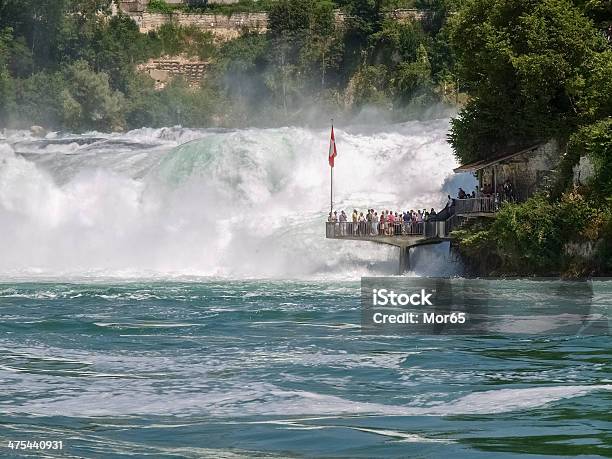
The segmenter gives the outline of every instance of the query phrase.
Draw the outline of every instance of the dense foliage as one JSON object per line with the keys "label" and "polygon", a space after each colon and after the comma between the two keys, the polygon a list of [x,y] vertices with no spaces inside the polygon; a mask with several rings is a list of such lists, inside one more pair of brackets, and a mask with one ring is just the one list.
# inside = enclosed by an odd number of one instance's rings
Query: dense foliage
{"label": "dense foliage", "polygon": [[[423,109],[435,103],[455,101],[457,89],[452,76],[453,59],[444,28],[450,7],[445,0],[424,0],[413,2],[366,0],[281,0],[259,3],[269,10],[269,31],[264,35],[245,30],[239,38],[223,43],[216,43],[210,34],[192,27],[183,27],[171,22],[148,34],[141,34],[133,20],[127,15],[111,15],[111,0],[0,0],[0,127],[27,127],[36,123],[52,129],[85,130],[89,129],[114,130],[181,123],[188,126],[274,124],[308,120],[313,106],[333,114],[355,114],[365,107],[374,106],[396,117],[419,116]],[[139,64],[164,55],[209,62],[206,77],[197,88],[176,78],[160,91],[150,78],[137,70]],[[431,9],[431,21],[398,21],[385,15],[384,8],[415,6]],[[175,11],[162,1],[150,2],[150,9],[168,13]],[[344,14],[343,22],[336,19],[339,10]],[[192,3],[191,8],[209,8]]]}
{"label": "dense foliage", "polygon": [[590,160],[594,167],[594,177],[591,183],[591,192],[601,200],[607,200],[612,202],[612,118],[608,117],[589,125],[584,126],[575,133],[570,139],[568,150],[581,155],[586,155]]}
{"label": "dense foliage", "polygon": [[554,136],[561,137],[581,124],[591,122],[612,112],[612,51],[601,33],[583,11],[568,0],[502,0],[466,0],[453,19],[451,38],[457,58],[457,72],[463,88],[470,94],[470,101],[453,122],[451,141],[459,158],[465,162],[483,158],[517,145],[528,144]]}
{"label": "dense foliage", "polygon": [[[457,233],[461,249],[479,273],[556,274],[579,276],[612,272],[612,85],[612,51],[604,30],[612,24],[611,2],[555,0],[466,0],[452,19],[449,31],[456,58],[456,73],[470,99],[453,121],[450,139],[459,160],[466,162],[487,158],[539,141],[555,138],[563,149],[553,186],[523,203],[506,203],[493,221],[477,223]],[[591,179],[576,184],[573,172],[582,158],[586,158],[594,168]]]}
{"label": "dense foliage", "polygon": [[[574,276],[590,275],[596,272],[608,272],[612,265],[604,255],[604,249],[608,250],[606,244],[606,227],[612,224],[612,209],[575,190],[565,193],[560,201],[552,201],[545,195],[537,195],[520,204],[505,204],[491,224],[482,223],[456,233],[461,242],[461,249],[468,259],[481,265],[476,267],[476,271],[497,274],[530,275],[553,275],[564,274]],[[574,253],[570,250],[573,244],[581,250],[593,250],[600,253],[590,263],[586,263],[581,253]],[[482,255],[486,252],[486,260]]]}

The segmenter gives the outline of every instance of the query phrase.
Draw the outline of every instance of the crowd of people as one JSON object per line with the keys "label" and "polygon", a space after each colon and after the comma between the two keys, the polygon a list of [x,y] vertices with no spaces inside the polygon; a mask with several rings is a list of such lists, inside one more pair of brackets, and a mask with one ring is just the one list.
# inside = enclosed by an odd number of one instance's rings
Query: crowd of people
{"label": "crowd of people", "polygon": [[380,213],[374,209],[369,209],[365,212],[354,209],[350,217],[343,210],[339,213],[336,211],[329,213],[328,222],[333,223],[338,223],[335,226],[341,236],[354,235],[362,236],[423,234],[424,223],[437,215],[433,208],[428,211],[426,209],[420,210],[400,211],[382,210]]}
{"label": "crowd of people", "polygon": [[496,191],[493,185],[485,183],[480,190],[476,185],[475,190],[470,193],[465,192],[462,188],[459,188],[457,199],[471,199],[487,197],[497,198],[500,201],[515,201],[516,199],[514,188],[512,184],[508,179],[502,183],[498,183]]}
{"label": "crowd of people", "polygon": [[[478,186],[470,194],[459,187],[456,199],[448,195],[446,205],[441,211],[437,212],[432,208],[428,211],[424,209],[404,211],[383,210],[379,212],[374,209],[369,209],[365,212],[354,209],[349,216],[343,209],[339,214],[336,210],[328,214],[328,223],[334,223],[333,227],[336,236],[382,236],[415,235],[424,234],[424,223],[430,221],[444,221],[455,213],[457,201],[461,203],[461,210],[471,212],[490,212],[498,206],[500,201],[515,201],[515,195],[513,187],[510,181],[507,180],[497,186],[497,192],[494,192],[493,186],[485,183],[480,190]],[[475,199],[477,198],[490,198],[488,199]]]}

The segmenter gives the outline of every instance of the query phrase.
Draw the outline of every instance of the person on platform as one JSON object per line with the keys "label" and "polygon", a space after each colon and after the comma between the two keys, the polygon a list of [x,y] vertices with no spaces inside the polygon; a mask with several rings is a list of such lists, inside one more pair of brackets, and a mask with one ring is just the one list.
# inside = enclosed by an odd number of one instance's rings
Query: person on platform
{"label": "person on platform", "polygon": [[346,235],[346,230],[347,216],[344,211],[345,210],[342,210],[340,216],[339,215],[340,231],[341,235],[344,236]]}
{"label": "person on platform", "polygon": [[387,235],[392,235],[394,223],[394,219],[393,214],[391,211],[387,211]]}
{"label": "person on platform", "polygon": [[503,193],[506,201],[514,201],[514,192],[512,184],[507,178],[503,185]]}
{"label": "person on platform", "polygon": [[333,214],[332,218],[332,222],[335,224],[333,226],[334,230],[334,235],[337,236],[339,235],[339,231],[338,218],[337,211],[334,211]]}
{"label": "person on platform", "polygon": [[332,237],[336,236],[336,229],[334,223],[335,223],[334,218],[334,214],[330,211],[328,215],[328,220],[327,218],[328,223],[328,227],[327,231],[329,236],[331,234]]}
{"label": "person on platform", "polygon": [[378,225],[379,223],[378,216],[377,212],[373,210],[372,221],[372,225],[371,234],[372,236],[376,236],[378,233]]}

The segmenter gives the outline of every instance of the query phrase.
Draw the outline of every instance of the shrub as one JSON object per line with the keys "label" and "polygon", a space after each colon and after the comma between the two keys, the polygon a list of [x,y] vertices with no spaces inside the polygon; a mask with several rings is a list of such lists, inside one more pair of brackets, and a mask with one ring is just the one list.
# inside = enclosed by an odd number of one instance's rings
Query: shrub
{"label": "shrub", "polygon": [[157,13],[168,14],[173,14],[174,8],[168,4],[167,4],[165,0],[150,0],[148,7],[148,11]]}
{"label": "shrub", "polygon": [[560,229],[557,225],[555,207],[543,196],[536,196],[521,204],[507,204],[502,207],[491,227],[490,235],[495,243],[497,253],[506,269],[516,273],[540,273],[552,270],[559,265],[562,246]]}
{"label": "shrub", "polygon": [[203,31],[194,26],[183,26],[170,23],[162,25],[158,30],[149,34],[149,45],[151,54],[156,56],[167,55],[175,56],[180,54],[184,54],[190,57],[197,57],[203,60],[210,58],[216,54],[216,49],[213,42],[213,37],[211,33]]}

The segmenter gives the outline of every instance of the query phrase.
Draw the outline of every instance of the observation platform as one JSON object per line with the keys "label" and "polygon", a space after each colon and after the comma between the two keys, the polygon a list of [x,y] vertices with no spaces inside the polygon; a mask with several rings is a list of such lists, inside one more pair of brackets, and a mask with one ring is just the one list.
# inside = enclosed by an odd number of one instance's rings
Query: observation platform
{"label": "observation platform", "polygon": [[498,208],[498,204],[492,196],[462,199],[454,199],[452,205],[441,212],[431,220],[416,223],[400,221],[393,223],[387,223],[384,228],[380,229],[380,223],[366,222],[326,222],[326,238],[334,239],[373,242],[398,247],[400,252],[399,261],[399,270],[400,274],[410,269],[410,248],[418,246],[439,243],[452,240],[451,232],[459,228],[468,219],[483,217],[493,217]]}

